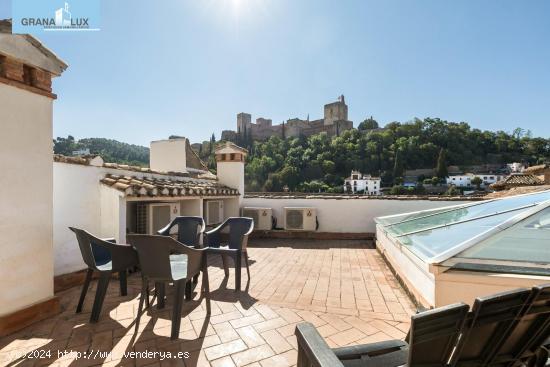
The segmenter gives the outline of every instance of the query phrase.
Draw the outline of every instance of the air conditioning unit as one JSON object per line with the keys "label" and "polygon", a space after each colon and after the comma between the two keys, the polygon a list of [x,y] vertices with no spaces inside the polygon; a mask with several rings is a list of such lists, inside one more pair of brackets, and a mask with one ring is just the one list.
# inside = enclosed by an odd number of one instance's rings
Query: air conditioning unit
{"label": "air conditioning unit", "polygon": [[170,223],[173,219],[179,215],[179,203],[141,203],[137,205],[136,212],[136,232],[144,234],[155,234],[161,229]]}
{"label": "air conditioning unit", "polygon": [[242,210],[242,217],[251,217],[254,221],[254,230],[272,230],[272,208],[247,207],[243,207]]}
{"label": "air conditioning unit", "polygon": [[315,208],[299,207],[284,207],[284,229],[287,230],[315,231],[317,228],[317,221],[316,210]]}
{"label": "air conditioning unit", "polygon": [[219,224],[224,221],[223,205],[223,201],[219,200],[213,200],[209,201],[205,201],[205,219],[206,225],[214,225]]}

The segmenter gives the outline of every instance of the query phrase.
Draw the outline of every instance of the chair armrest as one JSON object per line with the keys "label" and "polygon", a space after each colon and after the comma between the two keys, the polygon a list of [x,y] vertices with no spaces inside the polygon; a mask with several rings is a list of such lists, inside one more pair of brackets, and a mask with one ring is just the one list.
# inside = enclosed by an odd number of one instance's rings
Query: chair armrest
{"label": "chair armrest", "polygon": [[378,342],[361,345],[357,345],[346,347],[336,348],[332,350],[338,358],[343,359],[349,359],[355,356],[359,358],[360,356],[365,355],[369,356],[385,354],[397,351],[408,347],[408,344],[402,340],[390,340],[386,341]]}
{"label": "chair armrest", "polygon": [[295,332],[298,344],[298,356],[297,367],[344,367],[343,363],[338,358],[318,332],[316,328],[310,323],[305,322],[297,325]]}
{"label": "chair armrest", "polygon": [[221,230],[225,227],[227,222],[224,222],[217,227],[209,231],[204,233],[206,237],[206,245],[208,246],[219,247],[221,241],[220,236]]}
{"label": "chair armrest", "polygon": [[138,262],[137,253],[131,245],[125,244],[118,244],[98,238],[94,238],[93,243],[99,246],[104,248],[109,251],[111,255],[112,265],[114,271],[118,271],[118,269],[126,268],[137,264]]}
{"label": "chair armrest", "polygon": [[170,233],[170,231],[173,226],[174,221],[171,221],[169,224],[157,231],[158,236],[159,235],[168,236]]}
{"label": "chair armrest", "polygon": [[113,238],[102,238],[101,240],[115,244],[116,244],[116,240],[113,236]]}

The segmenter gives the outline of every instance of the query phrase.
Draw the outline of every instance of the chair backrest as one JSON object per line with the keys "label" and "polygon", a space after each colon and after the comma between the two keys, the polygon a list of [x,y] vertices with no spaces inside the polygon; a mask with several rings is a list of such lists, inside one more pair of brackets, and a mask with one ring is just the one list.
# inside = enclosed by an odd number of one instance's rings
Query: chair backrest
{"label": "chair backrest", "polygon": [[127,239],[128,243],[135,247],[138,253],[139,261],[141,269],[142,275],[152,279],[158,279],[171,280],[172,276],[170,262],[170,255],[175,243],[178,246],[178,242],[174,239],[168,236],[133,234],[128,234]]}
{"label": "chair backrest", "polygon": [[177,237],[178,241],[186,245],[191,246],[196,246],[200,244],[200,233],[205,229],[205,223],[203,218],[199,216],[178,216],[169,224],[164,228],[158,231],[158,234],[163,235],[169,235],[171,230],[174,226],[178,226],[178,233]]}
{"label": "chair backrest", "polygon": [[462,335],[453,358],[453,365],[473,367],[490,365],[498,351],[511,333],[526,310],[531,298],[531,290],[522,288],[476,299],[471,311],[467,317],[464,334]]}
{"label": "chair backrest", "polygon": [[506,341],[502,346],[495,357],[495,361],[502,361],[511,358],[507,365],[511,366],[518,361],[524,362],[528,359],[532,357],[539,347],[544,344],[548,337],[550,337],[550,284],[541,285],[533,287],[530,301],[525,312]]}
{"label": "chair backrest", "polygon": [[247,245],[246,241],[243,241],[244,236],[252,230],[254,225],[253,219],[248,217],[230,217],[225,221],[225,225],[229,227],[229,248],[235,249],[240,248],[245,250]]}
{"label": "chair backrest", "polygon": [[412,316],[409,335],[407,336],[410,349],[409,355],[408,366],[445,366],[448,362],[451,356],[453,350],[463,329],[469,307],[466,303],[458,303],[419,313]]}
{"label": "chair backrest", "polygon": [[111,261],[111,253],[105,248],[98,245],[97,246],[97,242],[103,241],[102,240],[92,235],[86,231],[78,228],[70,227],[68,228],[75,233],[84,263],[91,268],[96,269],[98,265],[102,265],[110,261]]}

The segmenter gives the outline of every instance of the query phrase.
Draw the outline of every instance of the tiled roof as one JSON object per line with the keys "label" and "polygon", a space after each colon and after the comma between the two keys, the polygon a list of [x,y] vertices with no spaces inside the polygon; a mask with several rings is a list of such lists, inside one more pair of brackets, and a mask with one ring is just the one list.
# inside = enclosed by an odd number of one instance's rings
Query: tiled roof
{"label": "tiled roof", "polygon": [[108,174],[104,178],[100,180],[102,184],[123,192],[128,196],[145,197],[163,197],[200,196],[235,196],[239,195],[238,190],[210,181],[185,180],[181,180],[150,178],[141,178],[134,176],[126,176],[112,175]]}
{"label": "tiled roof", "polygon": [[525,186],[532,186],[541,185],[545,183],[536,176],[532,174],[517,173],[509,176],[505,179],[491,185],[489,187],[495,190],[500,190],[507,189],[512,187]]}
{"label": "tiled roof", "polygon": [[189,177],[201,179],[216,180],[216,176],[207,170],[193,171],[187,173],[177,172],[164,172],[153,170],[148,167],[145,167],[114,163],[103,163],[103,161],[99,155],[71,156],[67,156],[59,154],[54,154],[54,162],[85,165],[102,166],[107,168],[130,171],[145,173],[159,174],[172,176],[185,177]]}
{"label": "tiled roof", "polygon": [[542,164],[540,165],[532,166],[525,169],[524,172],[525,173],[531,174],[538,175],[544,174],[545,171],[550,170],[550,164]]}

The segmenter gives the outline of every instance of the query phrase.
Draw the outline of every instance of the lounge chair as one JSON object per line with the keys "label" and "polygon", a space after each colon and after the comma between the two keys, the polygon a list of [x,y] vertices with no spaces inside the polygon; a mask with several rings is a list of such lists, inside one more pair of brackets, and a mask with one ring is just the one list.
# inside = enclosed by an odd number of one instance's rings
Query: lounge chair
{"label": "lounge chair", "polygon": [[343,348],[331,349],[311,324],[305,323],[297,325],[296,332],[298,343],[298,367],[390,367],[394,366],[423,367],[429,366],[470,367],[507,367],[526,366],[531,367],[548,366],[548,346],[550,342],[550,284],[526,289],[519,289],[476,299],[471,311],[467,312],[469,306],[462,304],[451,305],[420,313],[411,317],[411,327],[405,341],[395,340]]}
{"label": "lounge chair", "polygon": [[411,328],[407,338],[408,342],[400,340],[392,340],[363,345],[330,349],[311,323],[299,323],[296,328],[296,334],[298,341],[298,367],[365,367],[378,366],[382,367],[401,366],[407,363],[411,366],[444,366],[453,347],[456,343],[462,329],[469,306],[462,303],[447,306],[417,314],[411,317]]}

